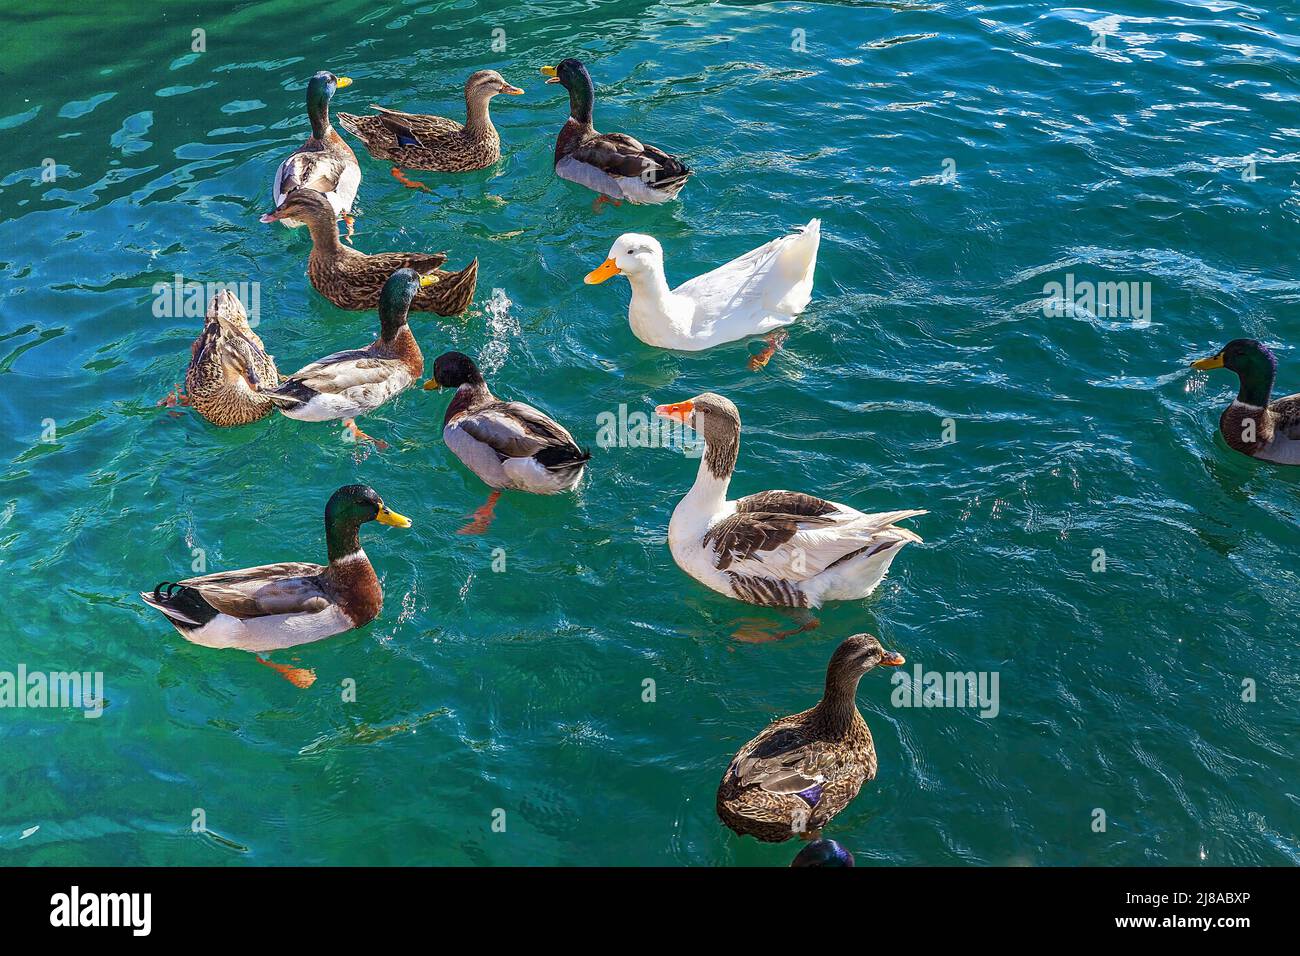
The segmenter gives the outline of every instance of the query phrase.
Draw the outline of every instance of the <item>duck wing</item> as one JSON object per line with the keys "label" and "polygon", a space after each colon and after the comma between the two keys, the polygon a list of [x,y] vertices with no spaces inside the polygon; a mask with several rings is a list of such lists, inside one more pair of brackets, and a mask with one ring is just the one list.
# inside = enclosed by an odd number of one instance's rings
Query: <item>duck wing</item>
{"label": "duck wing", "polygon": [[141,598],[171,619],[187,625],[201,626],[220,613],[243,619],[280,615],[317,612],[326,609],[332,602],[320,576],[328,569],[320,565],[301,562],[286,562],[184,579],[179,582],[162,582],[151,592],[141,592]]}
{"label": "duck wing", "polygon": [[811,806],[816,806],[825,783],[834,776],[841,763],[833,750],[822,741],[808,738],[799,727],[778,725],[761,734],[743,748],[733,760],[728,772],[742,789],[757,787],[771,793],[802,796]]}
{"label": "duck wing", "polygon": [[820,220],[813,220],[798,233],[779,237],[677,287],[673,294],[686,296],[696,301],[699,316],[725,316],[763,313],[775,318],[774,325],[793,318],[806,307],[811,297],[813,278],[820,237]]}
{"label": "duck wing", "polygon": [[573,158],[615,177],[640,178],[654,188],[668,188],[687,178],[692,172],[685,164],[659,149],[642,143],[630,135],[619,133],[597,133],[581,142],[571,153]]}
{"label": "duck wing", "polygon": [[721,571],[800,582],[810,579],[840,561],[902,541],[920,541],[920,537],[893,522],[927,513],[918,509],[869,514],[810,495],[786,491],[769,491],[739,499],[735,513],[716,522],[703,536],[702,545],[713,552],[714,565]]}
{"label": "duck wing", "polygon": [[328,194],[336,190],[348,167],[345,161],[330,151],[320,141],[310,141],[284,161],[279,170],[273,192],[274,203],[277,207],[283,202],[286,195],[294,189],[304,187]]}
{"label": "duck wing", "polygon": [[575,443],[572,436],[564,427],[544,413],[522,402],[495,402],[462,416],[457,423],[472,438],[491,447],[501,459],[536,457],[549,466],[558,456],[568,460],[585,459],[586,455]]}
{"label": "duck wing", "polygon": [[394,358],[379,358],[368,349],[359,349],[335,353],[310,364],[282,381],[278,387],[261,392],[278,405],[288,407],[307,402],[316,395],[339,395],[357,390],[370,391],[377,389],[387,391],[403,375],[409,381],[411,377],[410,371],[402,360]]}

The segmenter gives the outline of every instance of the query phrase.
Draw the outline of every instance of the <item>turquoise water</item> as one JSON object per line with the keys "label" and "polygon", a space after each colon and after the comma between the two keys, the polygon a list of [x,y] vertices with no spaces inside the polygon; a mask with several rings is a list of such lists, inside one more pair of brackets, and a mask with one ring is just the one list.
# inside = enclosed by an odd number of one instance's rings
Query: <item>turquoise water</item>
{"label": "turquoise water", "polygon": [[[1300,38],[1296,16],[1242,3],[1123,0],[1101,10],[1040,4],[368,3],[313,3],[102,5],[84,15],[45,1],[8,13],[0,44],[6,98],[0,104],[0,410],[0,669],[103,671],[107,704],[99,720],[66,710],[0,710],[0,862],[18,864],[787,864],[798,848],[736,839],[715,820],[712,795],[732,753],[771,719],[814,703],[834,644],[865,629],[927,670],[997,673],[999,709],[894,707],[889,673],[867,674],[858,699],[879,747],[880,775],[827,830],[864,864],[1282,864],[1299,862],[1297,477],[1234,455],[1213,432],[1236,381],[1185,366],[1242,334],[1276,348],[1282,392],[1300,390],[1297,260]],[[276,164],[305,137],[304,82],[319,68],[354,77],[334,107],[355,112],[370,102],[457,115],[464,76],[491,66],[528,94],[494,101],[505,157],[496,169],[454,178],[423,173],[432,195],[405,190],[364,154],[359,249],[447,249],[454,267],[480,257],[478,300],[465,320],[415,319],[427,358],[454,347],[480,358],[497,393],[543,406],[591,445],[598,415],[719,391],[737,402],[745,424],[735,494],[787,486],[873,509],[929,508],[885,583],[871,600],[823,609],[820,629],[770,644],[734,640],[736,619],[789,620],[715,595],[679,572],[666,550],[667,519],[696,471],[679,449],[599,448],[579,493],[554,499],[506,495],[486,536],[455,535],[487,490],[446,452],[439,433],[447,396],[411,391],[362,423],[393,446],[381,456],[341,443],[336,428],[275,418],[228,432],[154,407],[183,372],[200,319],[154,317],[152,284],[173,279],[260,282],[261,334],[284,370],[373,336],[374,315],[336,310],[306,283],[307,235],[260,223]],[[362,538],[386,588],[386,609],[373,625],[284,656],[319,678],[304,692],[246,655],[187,645],[135,592],[188,573],[198,547],[212,570],[286,559],[322,560],[321,509],[333,488],[359,479],[416,522],[409,532],[369,525]],[[824,222],[813,304],[768,368],[751,374],[744,344],[687,356],[642,346],[626,324],[627,283],[581,284],[621,231],[651,232],[665,245],[670,282],[682,281],[816,216]],[[591,194],[552,176],[551,152],[567,103],[536,71],[570,54],[585,58],[597,83],[596,123],[672,149],[698,170],[677,204],[591,211]],[[1147,316],[1044,315],[1045,286],[1078,281],[1150,283]],[[192,29],[206,30],[206,53],[191,54]]]}

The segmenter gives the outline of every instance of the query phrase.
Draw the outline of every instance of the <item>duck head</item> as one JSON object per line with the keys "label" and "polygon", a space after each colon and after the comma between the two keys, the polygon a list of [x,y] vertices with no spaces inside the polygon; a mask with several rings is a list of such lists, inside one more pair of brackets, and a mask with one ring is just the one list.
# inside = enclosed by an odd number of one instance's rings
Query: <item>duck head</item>
{"label": "duck head", "polygon": [[480,70],[470,75],[465,84],[465,97],[468,104],[487,102],[498,94],[521,95],[526,91],[510,84],[495,70]]}
{"label": "duck head", "polygon": [[381,291],[378,308],[381,324],[381,334],[384,341],[391,341],[407,323],[410,305],[420,288],[432,286],[438,281],[435,275],[421,275],[411,268],[402,268],[393,273],[385,283]]}
{"label": "duck head", "polygon": [[705,469],[725,484],[734,470],[738,455],[741,422],[738,409],[731,401],[716,393],[708,392],[686,401],[657,406],[655,411],[658,416],[683,423],[702,437],[706,443],[701,465],[701,476]]}
{"label": "duck head", "polygon": [[642,275],[663,275],[663,248],[654,237],[642,234],[628,233],[620,236],[612,245],[607,258],[601,265],[587,274],[583,280],[588,284],[600,284],[616,274],[626,274],[632,282]]}
{"label": "duck head", "polygon": [[388,509],[378,494],[369,486],[357,484],[340,487],[331,497],[326,505],[325,514],[326,537],[330,562],[347,557],[359,551],[358,529],[363,524],[374,521],[393,527],[408,528],[412,525],[410,519]]}
{"label": "duck head", "polygon": [[842,674],[856,679],[877,666],[899,666],[905,663],[905,659],[901,654],[885,650],[875,636],[865,633],[861,633],[845,639],[834,652],[828,667],[828,676],[832,673]]}
{"label": "duck head", "polygon": [[424,390],[434,390],[446,387],[455,389],[464,384],[479,385],[484,384],[483,376],[474,362],[469,356],[457,351],[450,351],[440,356],[435,360],[432,378],[423,385]]}
{"label": "duck head", "polygon": [[564,86],[570,95],[571,114],[572,118],[582,123],[590,124],[592,116],[592,105],[594,97],[594,87],[590,76],[585,66],[580,60],[573,58],[566,58],[555,66],[545,66],[541,68],[542,75],[546,76],[548,84],[558,83]]}
{"label": "duck head", "polygon": [[330,103],[335,92],[352,84],[352,79],[346,76],[340,77],[327,71],[319,71],[309,80],[306,100],[309,117],[315,138],[323,138],[330,125],[329,114]]}
{"label": "duck head", "polygon": [[1226,368],[1236,373],[1240,384],[1237,401],[1257,407],[1264,407],[1268,405],[1276,374],[1277,360],[1272,351],[1257,340],[1241,338],[1230,342],[1214,355],[1191,362],[1191,367],[1200,370]]}
{"label": "duck head", "polygon": [[280,206],[270,213],[260,216],[260,222],[271,223],[285,218],[289,218],[305,222],[310,226],[315,223],[327,224],[337,232],[337,228],[333,225],[337,218],[334,210],[325,195],[318,191],[304,186],[292,190],[284,199]]}

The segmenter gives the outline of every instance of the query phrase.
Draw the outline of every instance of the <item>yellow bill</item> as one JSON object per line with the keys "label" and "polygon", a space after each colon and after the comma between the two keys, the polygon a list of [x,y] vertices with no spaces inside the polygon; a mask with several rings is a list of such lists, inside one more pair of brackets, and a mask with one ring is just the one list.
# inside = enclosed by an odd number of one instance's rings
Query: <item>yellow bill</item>
{"label": "yellow bill", "polygon": [[419,278],[419,283],[420,287],[428,287],[435,284],[440,280],[437,276],[430,274],[426,275],[421,275]]}
{"label": "yellow bill", "polygon": [[1200,359],[1191,363],[1191,367],[1200,370],[1207,370],[1216,369],[1224,367],[1224,362],[1222,353],[1221,352],[1216,355]]}
{"label": "yellow bill", "polygon": [[376,520],[385,525],[401,528],[410,528],[412,523],[409,518],[390,510],[385,506],[381,504]]}
{"label": "yellow bill", "polygon": [[353,82],[352,78],[344,76],[336,77],[336,88],[341,89],[350,86]]}
{"label": "yellow bill", "polygon": [[549,84],[560,82],[556,68],[552,66],[543,66],[540,70],[541,74],[549,78],[545,81]]}
{"label": "yellow bill", "polygon": [[614,259],[610,258],[604,261],[601,265],[587,274],[584,279],[585,284],[598,284],[623,271],[616,264]]}

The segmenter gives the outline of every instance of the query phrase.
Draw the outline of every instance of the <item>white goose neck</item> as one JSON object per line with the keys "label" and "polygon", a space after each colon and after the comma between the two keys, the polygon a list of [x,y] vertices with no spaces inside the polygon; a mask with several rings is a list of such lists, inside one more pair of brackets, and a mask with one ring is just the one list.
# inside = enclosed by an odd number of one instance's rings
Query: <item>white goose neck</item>
{"label": "white goose neck", "polygon": [[713,513],[721,509],[727,500],[727,495],[731,478],[733,474],[738,447],[734,447],[730,450],[710,448],[706,441],[695,482],[682,502],[691,509]]}

